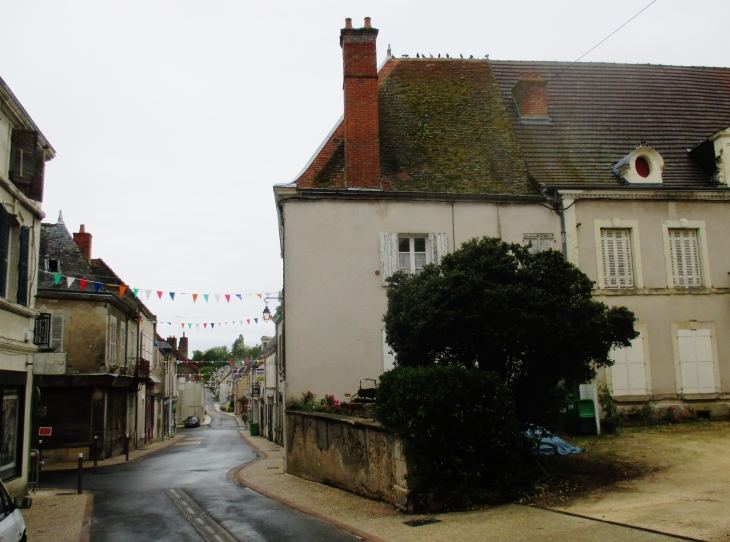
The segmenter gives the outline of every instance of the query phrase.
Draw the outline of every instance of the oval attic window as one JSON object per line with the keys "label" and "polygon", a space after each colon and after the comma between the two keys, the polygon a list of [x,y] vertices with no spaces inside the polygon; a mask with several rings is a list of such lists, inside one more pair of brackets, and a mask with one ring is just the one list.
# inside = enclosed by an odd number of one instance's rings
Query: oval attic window
{"label": "oval attic window", "polygon": [[646,178],[650,175],[650,166],[648,161],[645,157],[641,156],[635,159],[635,169],[639,176]]}

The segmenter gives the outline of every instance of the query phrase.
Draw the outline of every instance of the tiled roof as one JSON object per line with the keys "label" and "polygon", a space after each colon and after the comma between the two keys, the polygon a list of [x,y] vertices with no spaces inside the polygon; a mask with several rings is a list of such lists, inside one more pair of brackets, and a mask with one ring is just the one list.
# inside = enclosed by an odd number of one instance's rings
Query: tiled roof
{"label": "tiled roof", "polygon": [[[531,173],[540,184],[563,185],[591,183],[619,185],[618,178],[611,172],[611,166],[644,142],[661,154],[664,160],[663,181],[665,185],[710,186],[710,177],[686,151],[716,132],[730,127],[730,68],[721,68],[618,64],[515,61],[491,61],[508,113]],[[547,83],[550,124],[521,123],[510,91],[521,73],[539,73]]]}
{"label": "tiled roof", "polygon": [[[390,58],[379,72],[379,108],[381,171],[384,190],[401,191],[520,195],[537,195],[537,190],[529,179],[525,163],[513,132],[489,62],[476,60],[432,59],[398,59]],[[298,188],[345,188],[343,179],[344,163],[343,126],[339,125],[309,166],[297,180]]]}

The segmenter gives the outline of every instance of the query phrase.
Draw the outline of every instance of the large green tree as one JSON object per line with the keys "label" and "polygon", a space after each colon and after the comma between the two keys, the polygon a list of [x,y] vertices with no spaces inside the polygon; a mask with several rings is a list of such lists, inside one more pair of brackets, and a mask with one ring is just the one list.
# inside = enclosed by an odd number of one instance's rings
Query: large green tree
{"label": "large green tree", "polygon": [[412,276],[399,271],[389,279],[388,310],[384,317],[386,336],[400,366],[458,365],[471,369],[496,373],[511,392],[518,418],[524,423],[537,423],[549,426],[567,391],[594,378],[598,367],[612,365],[608,352],[614,347],[628,346],[635,335],[633,313],[624,307],[609,307],[591,297],[592,281],[575,266],[565,261],[561,254],[552,250],[531,254],[526,246],[504,243],[500,239],[484,237],[466,242],[455,252],[445,256],[440,265],[427,265],[421,273]]}

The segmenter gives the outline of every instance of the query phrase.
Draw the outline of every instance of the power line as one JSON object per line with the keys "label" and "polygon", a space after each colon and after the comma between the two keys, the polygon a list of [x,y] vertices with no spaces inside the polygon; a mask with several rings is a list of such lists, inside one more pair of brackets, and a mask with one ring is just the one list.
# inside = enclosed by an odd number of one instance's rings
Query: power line
{"label": "power line", "polygon": [[618,32],[641,14],[658,0],[653,0],[637,13],[625,22],[605,38],[598,43],[579,57],[568,66],[559,72],[549,80],[555,79],[563,73],[572,67],[572,66],[590,53]]}

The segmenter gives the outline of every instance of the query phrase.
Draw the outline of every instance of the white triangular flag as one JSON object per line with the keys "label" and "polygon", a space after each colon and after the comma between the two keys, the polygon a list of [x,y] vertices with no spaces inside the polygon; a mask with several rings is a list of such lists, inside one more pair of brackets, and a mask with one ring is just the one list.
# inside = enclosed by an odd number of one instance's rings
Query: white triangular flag
{"label": "white triangular flag", "polygon": [[196,324],[196,328],[199,328],[199,325],[201,324],[197,323]]}
{"label": "white triangular flag", "polygon": [[73,283],[76,279],[73,277],[66,277],[67,287],[69,287],[70,288]]}
{"label": "white triangular flag", "polygon": [[220,295],[218,294],[214,294],[214,298],[215,297],[217,302],[221,301],[220,300]]}
{"label": "white triangular flag", "polygon": [[148,300],[149,300],[152,292],[152,290],[145,290],[146,295]]}

